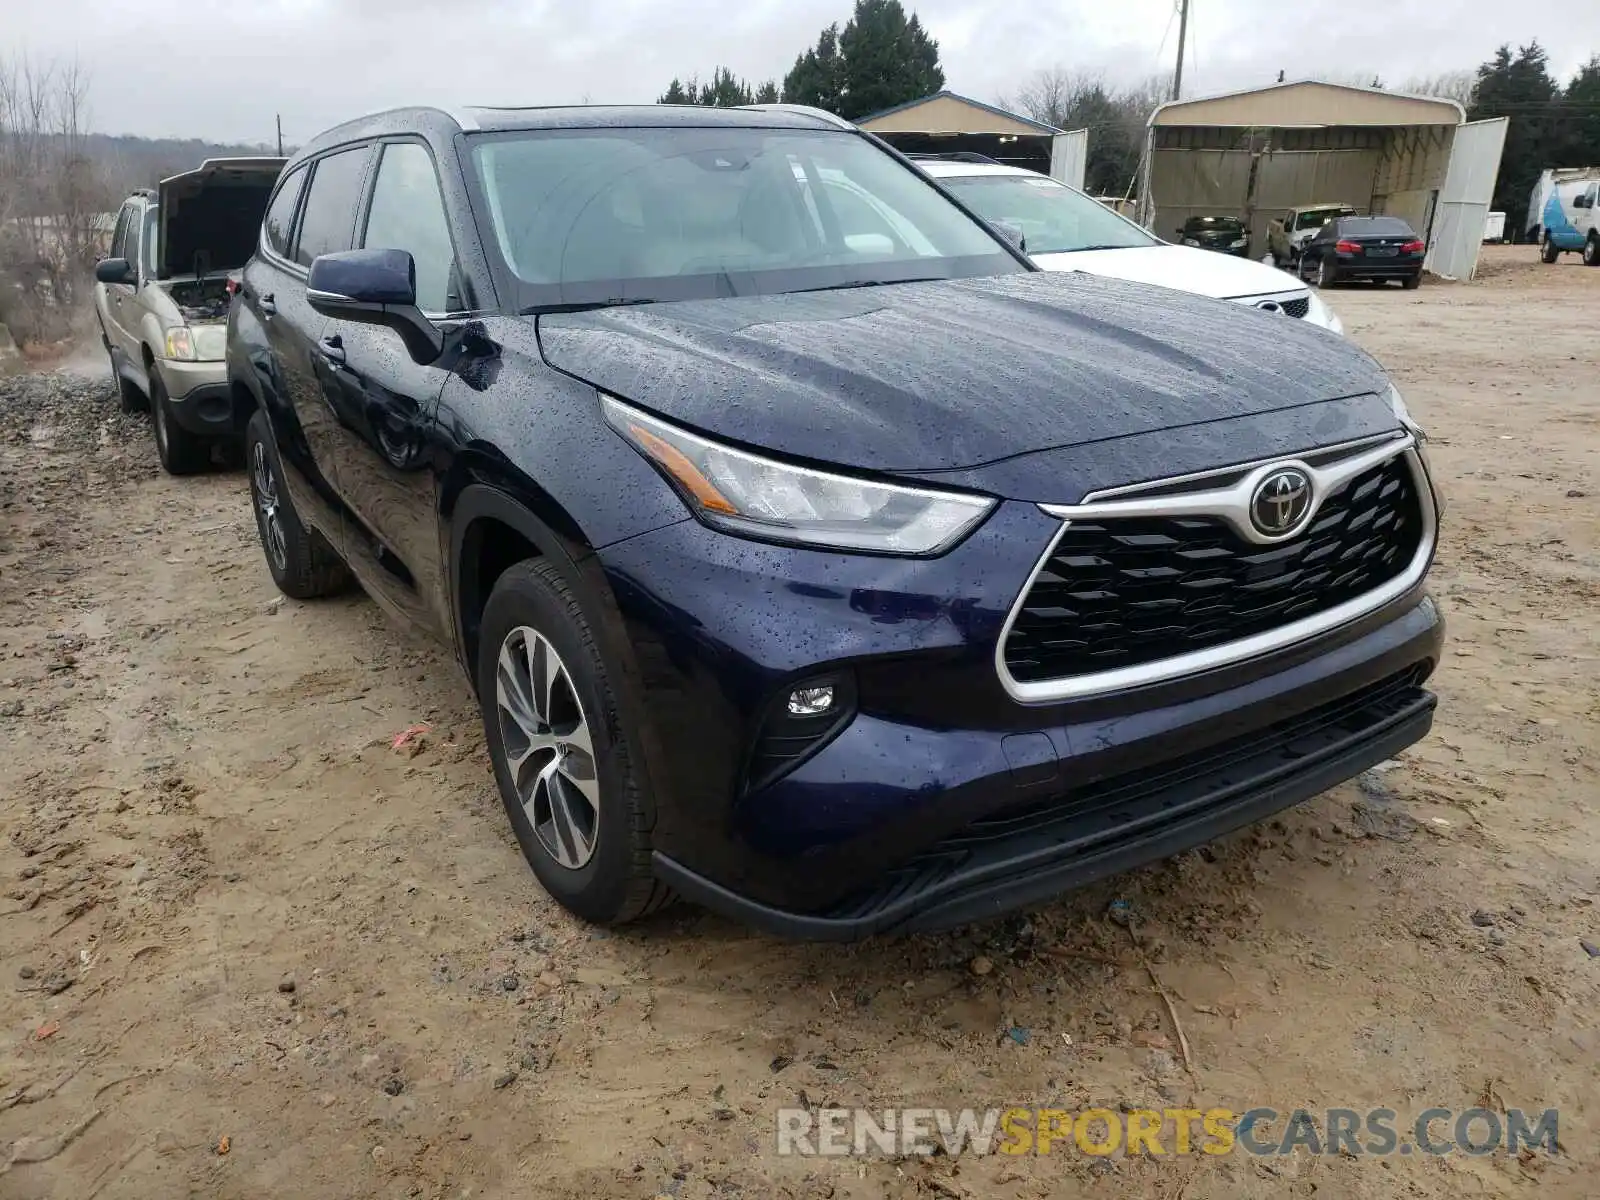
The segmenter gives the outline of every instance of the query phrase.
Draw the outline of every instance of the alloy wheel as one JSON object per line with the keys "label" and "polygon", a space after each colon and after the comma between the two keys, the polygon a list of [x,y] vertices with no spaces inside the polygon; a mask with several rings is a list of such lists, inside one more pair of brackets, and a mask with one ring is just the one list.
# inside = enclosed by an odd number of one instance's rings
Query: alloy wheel
{"label": "alloy wheel", "polygon": [[282,521],[276,478],[263,444],[257,441],[252,448],[252,479],[256,505],[261,525],[264,545],[273,563],[280,573],[288,570],[287,540]]}
{"label": "alloy wheel", "polygon": [[541,846],[557,864],[574,871],[583,868],[594,857],[599,825],[599,786],[591,733],[571,675],[550,641],[537,631],[521,625],[511,630],[502,642],[496,675],[496,707],[506,764],[526,816]]}

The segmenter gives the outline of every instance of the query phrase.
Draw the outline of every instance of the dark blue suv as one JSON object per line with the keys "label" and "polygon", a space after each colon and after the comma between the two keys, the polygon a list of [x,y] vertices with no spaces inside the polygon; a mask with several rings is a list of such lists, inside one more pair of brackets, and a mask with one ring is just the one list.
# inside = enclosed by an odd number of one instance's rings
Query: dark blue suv
{"label": "dark blue suv", "polygon": [[1435,548],[1438,508],[1417,430],[1379,366],[1346,341],[1277,314],[1087,275],[1038,273],[1004,238],[884,144],[816,110],[771,106],[732,110],[660,107],[388,112],[334,128],[286,166],[229,318],[228,367],[266,560],[282,591],[306,599],[357,581],[387,610],[450,643],[474,685],[506,810],[534,872],[556,899],[591,921],[625,922],[678,894],[779,932],[826,939],[947,926],[1045,900],[1068,887],[1189,847],[1319,793],[1424,736],[1436,701],[1422,686],[1441,652],[1441,619],[1423,584]]}

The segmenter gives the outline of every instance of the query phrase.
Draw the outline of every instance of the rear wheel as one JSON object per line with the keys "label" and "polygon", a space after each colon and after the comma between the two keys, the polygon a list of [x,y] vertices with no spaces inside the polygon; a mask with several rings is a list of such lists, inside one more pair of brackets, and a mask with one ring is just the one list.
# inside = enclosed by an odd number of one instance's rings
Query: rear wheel
{"label": "rear wheel", "polygon": [[1591,267],[1600,266],[1600,234],[1591,233],[1585,243],[1582,254],[1582,260],[1585,265]]}
{"label": "rear wheel", "polygon": [[1317,284],[1319,288],[1325,288],[1333,286],[1337,280],[1337,269],[1325,255],[1317,261]]}
{"label": "rear wheel", "polygon": [[1404,277],[1402,282],[1405,289],[1410,290],[1416,289],[1420,286],[1421,278],[1421,272],[1416,274]]}
{"label": "rear wheel", "polygon": [[483,612],[477,668],[479,700],[495,777],[516,837],[532,870],[552,897],[579,917],[601,924],[621,924],[652,912],[671,900],[671,893],[651,872],[653,817],[640,787],[605,665],[585,615],[563,576],[548,560],[532,559],[513,565],[497,580]]}
{"label": "rear wheel", "polygon": [[1551,264],[1556,262],[1559,252],[1558,248],[1546,232],[1543,240],[1541,250],[1541,261],[1546,264]]}
{"label": "rear wheel", "polygon": [[150,408],[153,431],[159,458],[164,469],[171,475],[188,475],[204,470],[209,464],[210,440],[191,433],[173,419],[170,401],[160,377],[152,366],[150,373]]}
{"label": "rear wheel", "polygon": [[251,417],[246,430],[245,450],[253,505],[263,550],[274,582],[284,594],[296,599],[309,599],[334,593],[348,585],[348,569],[318,532],[306,528],[295,511],[282,484],[281,466],[264,412],[257,410]]}

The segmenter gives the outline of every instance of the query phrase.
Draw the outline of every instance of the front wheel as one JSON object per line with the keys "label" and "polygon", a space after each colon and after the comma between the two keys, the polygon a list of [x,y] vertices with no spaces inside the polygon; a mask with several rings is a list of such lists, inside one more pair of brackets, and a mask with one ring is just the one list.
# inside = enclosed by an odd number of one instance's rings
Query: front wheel
{"label": "front wheel", "polygon": [[1600,235],[1591,233],[1585,243],[1582,254],[1582,260],[1585,265],[1591,267],[1600,266]]}
{"label": "front wheel", "polygon": [[245,442],[245,457],[249,472],[251,496],[262,546],[273,581],[284,594],[294,599],[309,599],[332,594],[344,588],[350,580],[346,566],[318,532],[305,528],[283,488],[281,466],[265,413],[258,409],[248,421]]}
{"label": "front wheel", "polygon": [[625,923],[662,907],[672,895],[651,873],[653,816],[633,764],[630,742],[622,728],[606,667],[587,619],[564,577],[548,560],[532,559],[511,566],[498,579],[483,610],[477,668],[478,691],[488,747],[501,797],[526,860],[545,889],[568,910],[589,921],[610,925]]}
{"label": "front wheel", "polygon": [[150,409],[153,431],[160,462],[164,469],[171,475],[186,475],[198,473],[209,465],[209,441],[190,432],[177,423],[172,416],[170,399],[153,365],[150,369]]}
{"label": "front wheel", "polygon": [[1546,264],[1552,264],[1556,262],[1559,253],[1559,249],[1547,233],[1543,240],[1541,248],[1541,261]]}

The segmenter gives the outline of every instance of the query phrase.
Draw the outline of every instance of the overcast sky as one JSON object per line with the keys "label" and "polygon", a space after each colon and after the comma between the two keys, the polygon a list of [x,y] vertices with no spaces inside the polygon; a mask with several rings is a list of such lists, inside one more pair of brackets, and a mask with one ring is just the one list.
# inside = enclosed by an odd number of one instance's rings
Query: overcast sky
{"label": "overcast sky", "polygon": [[[274,114],[281,112],[286,140],[297,143],[348,117],[399,104],[650,102],[676,74],[702,73],[721,63],[755,80],[782,76],[825,24],[848,19],[852,0],[296,0],[213,0],[173,6],[146,0],[0,0],[0,44],[41,57],[76,56],[91,74],[93,123],[100,132],[255,141],[272,139]],[[1600,4],[1590,0],[1455,0],[1345,0],[1339,5],[1256,0],[1193,0],[1185,96],[1270,83],[1283,68],[1291,78],[1376,71],[1390,84],[1478,64],[1502,41],[1542,40],[1562,81],[1600,47]],[[1102,73],[1111,82],[1132,81],[1170,64],[1177,40],[1171,0],[916,0],[913,7],[939,41],[949,88],[991,102],[1039,68],[1059,65]]]}

